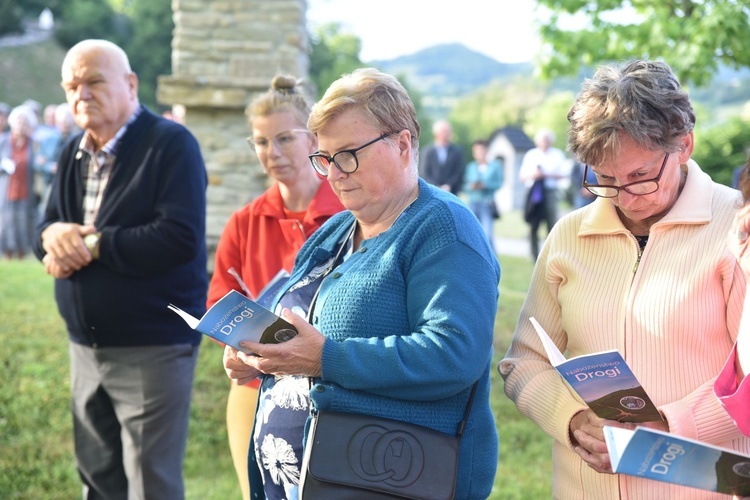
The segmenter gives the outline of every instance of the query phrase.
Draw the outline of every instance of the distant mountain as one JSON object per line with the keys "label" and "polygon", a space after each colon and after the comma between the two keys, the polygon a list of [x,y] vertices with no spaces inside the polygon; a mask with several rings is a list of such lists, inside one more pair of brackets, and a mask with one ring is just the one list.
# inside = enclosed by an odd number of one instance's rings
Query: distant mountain
{"label": "distant mountain", "polygon": [[[404,77],[408,87],[421,93],[423,105],[429,114],[435,117],[447,116],[458,99],[496,80],[509,80],[519,76],[532,77],[534,68],[532,63],[502,63],[457,43],[432,46],[412,54],[389,60],[378,60],[367,63],[388,73]],[[717,72],[712,82],[704,88],[687,87],[693,101],[709,110],[708,121],[722,121],[725,117],[739,114],[740,110],[750,99],[750,68],[734,69],[722,65]],[[577,75],[557,78],[549,83],[551,92],[578,92],[584,79],[593,75],[595,68],[581,68]]]}
{"label": "distant mountain", "polygon": [[509,77],[520,74],[532,75],[533,67],[532,63],[515,63],[511,64],[501,63],[487,56],[472,50],[459,43],[439,45],[427,48],[410,55],[403,56],[390,60],[378,60],[367,63],[388,73],[405,76],[408,84],[426,96],[438,97],[442,96],[459,97],[487,84],[495,79]]}

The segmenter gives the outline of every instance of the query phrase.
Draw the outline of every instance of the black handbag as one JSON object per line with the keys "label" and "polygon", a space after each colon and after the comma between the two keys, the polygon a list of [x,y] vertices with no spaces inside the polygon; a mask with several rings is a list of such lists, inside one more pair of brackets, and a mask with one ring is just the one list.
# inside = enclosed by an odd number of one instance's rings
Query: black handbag
{"label": "black handbag", "polygon": [[460,441],[470,412],[476,389],[476,382],[472,389],[463,419],[459,425],[456,437],[418,425],[366,415],[327,411],[313,412],[301,467],[300,496],[301,500],[360,500],[397,498],[437,500],[454,498],[457,475]]}
{"label": "black handbag", "polygon": [[493,200],[489,202],[490,212],[493,219],[498,220],[501,218],[501,213],[498,207],[496,202]]}
{"label": "black handbag", "polygon": [[545,194],[544,191],[543,179],[538,179],[533,183],[532,187],[528,190],[524,208],[524,221],[531,224],[538,222],[544,218],[544,209],[545,203],[544,198]]}

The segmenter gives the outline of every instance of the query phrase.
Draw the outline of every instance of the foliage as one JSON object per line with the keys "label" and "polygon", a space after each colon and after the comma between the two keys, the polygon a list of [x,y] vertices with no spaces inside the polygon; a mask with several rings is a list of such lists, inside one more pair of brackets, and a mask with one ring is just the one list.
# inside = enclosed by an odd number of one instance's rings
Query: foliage
{"label": "foliage", "polygon": [[23,28],[22,24],[23,12],[22,8],[16,0],[0,0],[0,35],[22,32]]}
{"label": "foliage", "polygon": [[[750,40],[750,7],[746,1],[705,0],[537,0],[542,12],[549,13],[549,19],[539,24],[544,48],[541,57],[542,74],[549,78],[577,72],[581,65],[590,66],[603,62],[634,58],[663,59],[671,65],[683,83],[692,82],[700,86],[709,83],[721,64],[737,68],[750,66],[750,53],[746,50]],[[568,29],[573,14],[587,27],[579,29]]]}
{"label": "foliage", "polygon": [[532,110],[544,105],[546,93],[546,86],[536,81],[530,81],[519,77],[510,81],[506,80],[497,80],[459,99],[450,114],[450,119],[454,132],[454,140],[469,150],[470,143],[478,139],[487,139],[497,129],[505,126],[524,127]]}
{"label": "foliage", "polygon": [[310,34],[311,41],[310,66],[310,81],[316,86],[317,98],[321,98],[330,84],[342,75],[364,66],[359,57],[361,49],[361,41],[356,35],[342,31],[341,26],[337,23],[328,23],[317,28],[316,32]]}
{"label": "foliage", "polygon": [[[312,49],[310,55],[310,65],[309,76],[311,83],[315,86],[318,98],[322,97],[325,92],[332,83],[344,74],[350,73],[355,69],[368,66],[360,60],[361,40],[354,34],[342,31],[341,26],[337,23],[331,23],[318,27],[314,34],[310,34]],[[430,119],[424,110],[422,103],[423,96],[419,90],[410,84],[407,77],[403,74],[388,72],[397,77],[409,94],[415,106],[418,121],[421,127],[420,143],[425,144],[425,132],[429,130]]]}
{"label": "foliage", "polygon": [[733,169],[745,163],[750,153],[750,120],[734,117],[721,124],[705,129],[696,130],[695,150],[692,156],[702,169],[708,173],[714,181],[731,186]]}
{"label": "foliage", "polygon": [[63,5],[59,21],[56,25],[55,36],[61,45],[67,49],[82,40],[92,38],[109,40],[123,47],[130,36],[130,22],[128,18],[115,12],[107,0],[70,0]]}
{"label": "foliage", "polygon": [[25,15],[37,18],[45,8],[49,8],[55,17],[59,16],[61,12],[64,0],[2,0],[8,3],[16,3],[22,8]]}
{"label": "foliage", "polygon": [[[70,391],[68,373],[67,336],[54,302],[51,279],[36,260],[0,262],[3,285],[0,289],[0,336],[5,342],[0,357],[0,380],[5,381],[0,396],[0,497],[14,499],[58,498],[65,499],[80,497],[80,483],[76,473],[72,447],[72,429],[68,401]],[[241,497],[228,449],[225,425],[225,410],[228,382],[221,366],[221,349],[215,343],[203,342],[196,370],[184,471],[187,500],[237,499]],[[490,499],[551,498],[551,439],[529,420],[519,414],[513,404],[503,394],[503,383],[494,369],[490,400],[500,435],[499,467]],[[500,256],[504,274],[500,286],[500,300],[495,326],[495,361],[507,351],[521,304],[525,297],[532,269],[530,259]],[[501,224],[523,225],[519,216],[507,212]]]}
{"label": "foliage", "polygon": [[128,13],[132,22],[132,36],[124,47],[129,57],[132,68],[139,78],[139,95],[141,102],[153,108],[157,107],[156,98],[157,76],[171,73],[171,44],[174,25],[170,0],[132,0],[129,5]]}

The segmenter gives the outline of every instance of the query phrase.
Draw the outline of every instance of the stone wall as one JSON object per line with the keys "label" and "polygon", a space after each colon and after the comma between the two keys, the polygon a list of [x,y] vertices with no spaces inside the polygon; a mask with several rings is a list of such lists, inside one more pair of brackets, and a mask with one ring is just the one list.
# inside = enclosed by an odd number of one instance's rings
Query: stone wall
{"label": "stone wall", "polygon": [[[245,139],[251,131],[244,110],[257,94],[267,89],[274,75],[282,73],[306,79],[309,65],[307,32],[305,22],[306,0],[172,0],[175,27],[172,44],[172,75],[160,77],[156,98],[163,104],[180,104],[185,106],[185,124],[199,141],[209,176],[207,220],[207,242],[212,256],[226,221],[232,212],[262,192],[267,186],[268,181]],[[209,261],[209,268],[213,267],[213,257]]]}

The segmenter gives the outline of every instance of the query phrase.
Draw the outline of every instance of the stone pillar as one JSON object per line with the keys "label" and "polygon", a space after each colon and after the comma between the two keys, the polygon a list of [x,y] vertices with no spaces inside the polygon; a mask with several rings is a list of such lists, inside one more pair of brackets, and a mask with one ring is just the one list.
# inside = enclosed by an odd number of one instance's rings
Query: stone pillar
{"label": "stone pillar", "polygon": [[172,75],[159,77],[156,100],[167,105],[180,104],[185,106],[185,124],[199,141],[208,173],[207,242],[210,254],[209,269],[213,269],[213,254],[221,232],[230,214],[261,193],[268,186],[268,181],[246,140],[251,132],[244,109],[258,93],[265,91],[276,74],[283,73],[306,79],[309,65],[308,40],[305,21],[306,0],[171,0],[175,25],[172,44]]}

